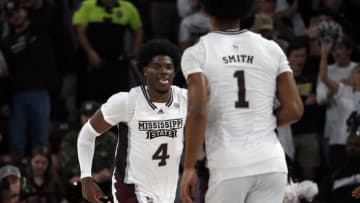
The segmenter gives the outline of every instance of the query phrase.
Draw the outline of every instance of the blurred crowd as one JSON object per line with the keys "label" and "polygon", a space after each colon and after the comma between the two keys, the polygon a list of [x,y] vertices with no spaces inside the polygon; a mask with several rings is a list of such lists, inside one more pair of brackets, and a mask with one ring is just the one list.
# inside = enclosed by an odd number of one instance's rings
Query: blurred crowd
{"label": "blurred crowd", "polygon": [[[182,51],[195,43],[203,35],[211,31],[211,25],[201,6],[201,0],[9,0],[0,0],[0,23],[0,202],[8,203],[27,202],[82,202],[76,144],[79,129],[109,96],[119,91],[126,91],[135,86],[142,84],[142,75],[136,67],[135,56],[140,45],[150,39],[163,38],[171,40]],[[311,180],[319,184],[319,194],[313,202],[356,202],[351,197],[351,190],[360,184],[360,137],[350,133],[347,122],[351,113],[346,102],[354,102],[344,94],[334,95],[329,84],[319,74],[322,66],[331,79],[343,85],[353,86],[352,76],[360,60],[360,28],[358,21],[360,17],[360,0],[257,0],[253,8],[242,22],[241,28],[255,32],[270,40],[277,42],[287,55],[304,105],[304,117],[293,125],[277,129],[288,159],[289,177],[294,181]],[[117,140],[116,129],[112,129],[107,136],[100,136],[96,142],[96,153],[94,159],[94,178],[107,194],[111,195],[111,178],[114,154]],[[175,82],[177,86],[186,87],[186,83],[181,73],[177,73]]]}

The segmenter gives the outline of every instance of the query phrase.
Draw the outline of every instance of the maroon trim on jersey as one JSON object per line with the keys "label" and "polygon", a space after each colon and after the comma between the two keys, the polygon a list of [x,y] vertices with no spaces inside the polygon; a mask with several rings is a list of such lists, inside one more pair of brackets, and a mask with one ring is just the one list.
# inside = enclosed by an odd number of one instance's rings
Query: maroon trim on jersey
{"label": "maroon trim on jersey", "polygon": [[170,90],[170,96],[169,100],[166,104],[167,107],[170,107],[173,102],[173,91],[171,87]]}
{"label": "maroon trim on jersey", "polygon": [[148,94],[145,88],[145,86],[141,86],[142,91],[148,103],[153,110],[155,110],[157,108],[155,104],[152,103]]}
{"label": "maroon trim on jersey", "polygon": [[232,35],[244,33],[248,31],[247,29],[242,29],[244,30],[237,30],[233,31],[229,30],[218,30],[212,32],[214,33],[223,34]]}
{"label": "maroon trim on jersey", "polygon": [[123,123],[119,123],[118,126],[118,142],[117,151],[115,159],[115,174],[114,172],[115,180],[114,184],[115,192],[114,190],[115,195],[115,199],[119,202],[124,203],[139,203],[136,196],[135,191],[135,185],[133,184],[128,184],[124,183],[124,179],[126,175],[127,158],[128,154],[127,155],[128,145],[128,127],[127,125]]}
{"label": "maroon trim on jersey", "polygon": [[[154,110],[158,107],[151,101],[150,97],[147,92],[145,86],[141,86],[141,89],[148,103],[153,110]],[[170,107],[173,102],[173,91],[171,87],[170,89],[170,97],[166,104],[167,107]]]}

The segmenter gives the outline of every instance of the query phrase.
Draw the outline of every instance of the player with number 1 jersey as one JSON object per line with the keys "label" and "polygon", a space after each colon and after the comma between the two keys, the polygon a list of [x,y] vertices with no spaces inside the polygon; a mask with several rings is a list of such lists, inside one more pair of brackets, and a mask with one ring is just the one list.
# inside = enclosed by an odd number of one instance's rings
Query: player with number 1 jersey
{"label": "player with number 1 jersey", "polygon": [[[214,31],[201,38],[197,44],[186,50],[182,58],[182,69],[186,79],[191,73],[203,72],[207,79],[210,93],[209,95],[208,122],[205,139],[208,163],[210,170],[214,168],[241,168],[230,173],[219,174],[218,178],[223,179],[272,172],[275,168],[276,172],[287,172],[283,150],[275,135],[276,121],[272,108],[274,104],[276,87],[276,79],[282,72],[291,71],[285,55],[276,43],[263,38],[259,35],[247,30],[239,31]],[[260,146],[263,150],[258,150]]]}
{"label": "player with number 1 jersey", "polygon": [[[240,30],[241,21],[254,6],[254,1],[248,0],[202,0],[203,7],[210,19],[213,31],[201,37],[198,43],[186,50],[182,56],[181,67],[188,84],[188,109],[187,117],[184,168],[181,184],[181,196],[184,203],[193,203],[190,193],[196,179],[194,167],[198,153],[205,137],[205,148],[209,171],[209,185],[205,199],[205,203],[256,203],[260,202],[275,203],[282,202],[287,178],[287,169],[284,152],[275,133],[276,127],[293,123],[302,116],[303,106],[294,81],[286,56],[278,45],[273,41],[267,40],[260,35],[244,29]],[[274,111],[273,106],[276,98],[280,102],[279,107]]]}

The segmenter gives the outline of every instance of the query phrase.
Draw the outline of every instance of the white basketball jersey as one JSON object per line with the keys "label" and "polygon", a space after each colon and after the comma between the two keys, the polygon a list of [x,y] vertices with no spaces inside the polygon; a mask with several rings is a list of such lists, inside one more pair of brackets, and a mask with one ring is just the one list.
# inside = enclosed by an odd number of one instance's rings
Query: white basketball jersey
{"label": "white basketball jersey", "polygon": [[[273,107],[276,91],[276,82],[278,75],[286,71],[291,71],[285,55],[276,43],[265,39],[250,31],[245,30],[236,32],[212,32],[201,38],[197,44],[185,51],[182,60],[182,69],[186,79],[189,74],[203,72],[207,79],[210,93],[208,121],[206,132],[206,153],[210,169],[233,168],[241,168],[240,176],[277,171],[283,172],[287,171],[284,159],[284,153],[274,131],[276,127],[276,119],[273,113]],[[278,159],[273,163],[282,163],[275,167],[259,166],[258,164],[272,159]],[[254,170],[248,167],[258,165]]]}
{"label": "white basketball jersey", "polygon": [[[124,181],[124,183],[135,185],[135,193],[145,195],[155,203],[165,203],[174,202],[178,177],[178,172],[183,146],[183,133],[187,109],[187,90],[172,86],[171,88],[172,92],[170,100],[166,103],[151,103],[145,87],[138,87],[131,89],[129,93],[119,93],[111,97],[101,108],[105,120],[111,124],[116,124],[120,122],[126,122],[128,126],[128,134],[124,139],[120,140],[118,144],[114,176],[115,186],[116,188],[116,181]],[[138,196],[138,200],[142,199]],[[126,143],[123,142],[127,139]]]}

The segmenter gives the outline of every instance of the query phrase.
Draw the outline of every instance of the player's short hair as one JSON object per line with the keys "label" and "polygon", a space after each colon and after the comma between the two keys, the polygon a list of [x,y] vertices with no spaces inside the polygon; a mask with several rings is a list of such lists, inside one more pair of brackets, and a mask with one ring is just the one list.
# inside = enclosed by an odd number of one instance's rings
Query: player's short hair
{"label": "player's short hair", "polygon": [[226,20],[240,19],[246,17],[253,10],[255,1],[253,0],[202,0],[202,5],[205,11],[210,15],[215,17],[219,19]]}
{"label": "player's short hair", "polygon": [[154,57],[159,55],[168,56],[171,58],[175,68],[175,72],[176,70],[177,72],[180,59],[180,53],[178,47],[176,46],[168,40],[164,39],[155,39],[149,41],[141,46],[136,57],[137,65],[138,68],[142,71],[147,66],[148,66],[151,61]]}

